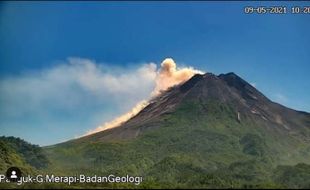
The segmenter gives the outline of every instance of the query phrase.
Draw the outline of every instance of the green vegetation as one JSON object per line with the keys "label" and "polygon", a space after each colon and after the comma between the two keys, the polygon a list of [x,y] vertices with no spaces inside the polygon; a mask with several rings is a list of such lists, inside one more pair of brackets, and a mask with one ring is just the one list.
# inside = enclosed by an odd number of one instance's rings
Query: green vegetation
{"label": "green vegetation", "polygon": [[[237,114],[231,106],[212,101],[198,102],[183,102],[174,113],[164,115],[159,122],[160,127],[146,132],[134,139],[122,141],[99,142],[101,141],[87,142],[72,141],[65,143],[44,148],[44,154],[50,159],[50,164],[46,161],[41,148],[22,143],[11,143],[7,140],[0,141],[2,149],[1,159],[8,160],[7,156],[15,156],[14,159],[29,167],[42,168],[40,172],[59,175],[72,175],[79,174],[104,176],[109,174],[122,175],[143,176],[144,180],[140,186],[129,184],[74,184],[70,186],[63,184],[47,184],[35,186],[27,184],[23,188],[35,187],[40,188],[87,188],[178,188],[309,188],[310,170],[310,160],[307,143],[297,139],[285,139],[277,133],[264,129],[264,123],[253,123],[250,118],[242,115],[241,122],[236,119]],[[10,164],[6,163],[4,168]],[[297,164],[304,161],[304,164]]]}
{"label": "green vegetation", "polygon": [[[140,175],[144,177],[144,183],[137,187],[160,188],[276,188],[307,187],[307,184],[300,183],[297,179],[291,177],[291,182],[284,183],[279,179],[285,179],[277,166],[281,164],[294,164],[305,161],[309,164],[310,160],[307,154],[303,151],[298,151],[297,147],[306,147],[307,143],[289,138],[293,144],[284,144],[281,136],[277,133],[266,131],[263,124],[256,124],[246,117],[240,123],[236,118],[237,113],[230,106],[213,101],[201,102],[196,102],[183,102],[176,112],[162,116],[159,122],[160,128],[151,130],[132,140],[107,142],[80,142],[74,141],[46,148],[47,155],[52,161],[51,168],[63,174],[85,173],[90,174],[107,175],[111,173],[121,175]],[[305,166],[306,172],[300,174],[305,177],[310,170]],[[289,151],[291,156],[286,156]]]}
{"label": "green vegetation", "polygon": [[257,135],[253,134],[247,134],[240,140],[240,144],[243,145],[243,152],[250,155],[257,156],[263,156],[264,154],[264,142],[262,138]]}
{"label": "green vegetation", "polygon": [[26,163],[38,169],[46,168],[48,164],[48,160],[45,155],[42,149],[37,145],[33,145],[19,138],[11,137],[0,137],[0,142],[3,144],[5,144],[10,147],[18,153],[21,157],[25,158]]}
{"label": "green vegetation", "polygon": [[310,165],[300,163],[294,166],[278,166],[275,171],[274,175],[274,179],[276,183],[282,184],[288,187],[296,189],[296,188],[300,188],[309,189],[310,187]]}
{"label": "green vegetation", "polygon": [[1,173],[3,173],[10,167],[15,166],[21,168],[24,173],[33,173],[37,170],[39,169],[43,169],[47,167],[49,162],[46,156],[43,151],[43,149],[36,145],[33,145],[19,138],[11,137],[0,137],[0,169]]}

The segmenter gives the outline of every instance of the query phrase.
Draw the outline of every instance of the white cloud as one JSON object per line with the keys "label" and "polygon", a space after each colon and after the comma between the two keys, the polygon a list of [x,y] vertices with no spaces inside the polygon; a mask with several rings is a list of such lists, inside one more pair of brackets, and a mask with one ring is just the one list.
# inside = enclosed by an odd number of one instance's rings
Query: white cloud
{"label": "white cloud", "polygon": [[[95,118],[91,118],[95,122],[88,124],[93,126],[84,126],[82,133],[95,126],[103,122],[131,109],[135,104],[149,96],[155,86],[156,68],[155,63],[141,64],[137,67],[115,67],[104,64],[99,64],[92,60],[77,58],[70,58],[66,61],[62,62],[54,67],[34,72],[29,72],[19,76],[3,77],[0,81],[0,129],[6,133],[10,133],[10,125],[27,125],[30,131],[36,125],[45,125],[44,121],[50,123],[47,125],[58,127],[59,122],[67,122],[67,120],[83,117],[85,120],[93,114]],[[64,115],[71,115],[71,118],[66,118],[58,117],[60,113]],[[74,126],[67,126],[68,129],[76,127]],[[74,125],[75,121],[70,123]],[[43,128],[45,126],[37,126]]]}
{"label": "white cloud", "polygon": [[[60,65],[39,72],[26,74],[22,76],[4,78],[0,82],[0,92],[1,110],[7,114],[22,114],[26,112],[45,109],[51,107],[61,107],[64,109],[70,109],[85,102],[85,97],[91,97],[97,101],[106,101],[107,97],[111,101],[122,101],[122,103],[131,102],[135,102],[144,98],[151,92],[154,86],[154,82],[156,75],[156,65],[152,63],[142,65],[138,68],[116,68],[121,72],[114,73],[111,68],[105,69],[104,64],[100,65],[91,60],[78,58],[69,58],[68,61]],[[46,105],[52,102],[52,105]]]}
{"label": "white cloud", "polygon": [[[88,130],[88,134],[108,128],[117,126],[130,118],[136,114],[148,104],[148,100],[152,95],[157,94],[171,86],[178,84],[187,80],[195,74],[202,72],[189,68],[178,68],[172,59],[166,59],[162,64],[160,69],[157,69],[156,64],[152,63],[139,64],[137,67],[118,67],[102,63],[97,63],[93,60],[78,58],[69,58],[65,61],[59,62],[56,66],[39,71],[32,71],[19,76],[13,76],[0,79],[0,128],[4,134],[8,134],[22,137],[27,133],[28,136],[36,136],[45,140],[45,137],[39,135],[45,132],[53,134],[53,140],[43,143],[45,144],[57,142],[57,133],[61,134],[61,139],[79,136]],[[23,133],[26,128],[27,132]],[[16,129],[17,126],[20,130]]]}

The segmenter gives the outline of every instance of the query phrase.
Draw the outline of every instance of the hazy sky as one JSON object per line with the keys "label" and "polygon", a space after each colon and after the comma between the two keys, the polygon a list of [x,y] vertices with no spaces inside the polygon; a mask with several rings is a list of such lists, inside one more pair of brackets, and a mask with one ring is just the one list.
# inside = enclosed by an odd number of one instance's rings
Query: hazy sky
{"label": "hazy sky", "polygon": [[1,2],[0,7],[0,134],[17,136],[33,143],[44,145],[56,143],[79,136],[101,124],[110,120],[129,109],[139,101],[148,97],[154,86],[153,75],[145,75],[146,71],[157,72],[152,63],[159,65],[164,58],[171,57],[181,66],[191,66],[197,69],[218,74],[233,71],[255,86],[271,99],[289,107],[310,112],[310,84],[309,80],[310,62],[310,14],[262,15],[248,15],[243,12],[244,6],[273,5],[300,6],[310,4],[306,2],[294,2],[290,3],[278,2],[146,2],[17,2],[9,3]]}

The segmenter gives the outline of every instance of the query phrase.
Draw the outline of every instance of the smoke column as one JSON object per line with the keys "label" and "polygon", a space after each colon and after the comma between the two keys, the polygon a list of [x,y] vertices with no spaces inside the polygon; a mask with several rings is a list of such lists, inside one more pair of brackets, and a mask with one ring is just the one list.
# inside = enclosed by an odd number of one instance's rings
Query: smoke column
{"label": "smoke column", "polygon": [[[162,92],[168,89],[168,88],[184,82],[190,79],[193,75],[197,74],[201,74],[204,72],[197,70],[193,69],[192,67],[178,68],[176,64],[172,58],[166,58],[161,64],[160,69],[156,72],[155,83],[155,87],[149,98],[154,97],[158,95]],[[104,123],[103,125],[99,126],[95,129],[89,131],[83,136],[85,136],[99,132],[108,129],[120,126],[120,125],[136,115],[149,104],[149,100],[143,100],[138,103],[128,112],[120,116],[109,122]],[[148,70],[145,72],[154,72],[156,71]],[[155,74],[153,73],[145,73],[148,74]]]}
{"label": "smoke column", "polygon": [[161,67],[159,71],[156,76],[156,85],[154,90],[151,95],[155,95],[155,96],[168,89],[168,88],[189,80],[192,76],[198,73],[200,74],[204,72],[197,70],[196,70],[190,67],[182,68],[177,68],[177,66],[173,59],[169,58],[167,58],[161,63]]}

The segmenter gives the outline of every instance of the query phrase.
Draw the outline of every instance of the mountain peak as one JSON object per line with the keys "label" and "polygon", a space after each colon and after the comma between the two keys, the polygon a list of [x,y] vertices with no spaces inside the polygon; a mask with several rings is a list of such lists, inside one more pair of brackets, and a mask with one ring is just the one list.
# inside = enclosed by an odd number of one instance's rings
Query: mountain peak
{"label": "mountain peak", "polygon": [[239,76],[233,72],[228,72],[230,73],[222,74],[218,75],[218,77],[224,81],[227,85],[236,89],[244,94],[258,94],[259,96],[263,96],[261,93],[250,84],[243,79]]}
{"label": "mountain peak", "polygon": [[134,117],[124,123],[119,127],[100,132],[81,139],[82,140],[92,139],[92,141],[106,141],[118,139],[130,139],[142,134],[149,130],[160,127],[166,116],[173,114],[183,106],[187,104],[192,104],[192,106],[197,106],[197,109],[204,108],[199,112],[206,117],[212,117],[208,115],[218,109],[223,109],[214,117],[219,117],[228,113],[221,107],[226,106],[232,116],[237,118],[238,122],[242,118],[242,122],[247,120],[263,126],[267,126],[268,130],[290,131],[294,128],[298,131],[304,124],[297,123],[291,118],[304,117],[308,116],[302,116],[293,110],[284,107],[271,101],[255,88],[233,72],[217,75],[212,73],[196,74],[188,80],[182,84],[175,86],[164,92],[152,100],[149,105],[142,110]]}
{"label": "mountain peak", "polygon": [[205,77],[206,73],[205,75],[199,74],[195,74],[194,76],[187,81],[182,85],[180,87],[181,92],[185,92],[187,91],[194,86],[195,86],[195,84]]}
{"label": "mountain peak", "polygon": [[[225,74],[216,75],[209,73],[195,75],[182,84],[173,87],[161,93],[136,115],[118,127],[113,128],[74,140],[61,146],[61,151],[56,149],[52,158],[65,160],[64,164],[71,166],[70,159],[60,154],[68,152],[76,152],[76,146],[80,145],[78,155],[82,155],[86,158],[82,165],[93,165],[97,168],[104,169],[109,164],[115,164],[105,171],[110,172],[113,167],[119,168],[122,173],[127,166],[131,170],[133,165],[135,171],[140,171],[142,175],[147,174],[157,180],[154,170],[165,184],[168,176],[174,175],[164,173],[162,168],[166,168],[174,174],[182,174],[172,179],[181,179],[187,172],[196,179],[199,172],[211,171],[219,174],[219,180],[227,175],[228,189],[233,184],[239,184],[242,179],[248,184],[249,178],[259,182],[267,174],[266,181],[273,175],[273,168],[276,164],[305,162],[309,163],[310,115],[292,110],[272,102],[252,86],[233,72]],[[190,185],[196,184],[209,183],[209,173],[207,178],[200,178]],[[65,154],[76,160],[76,154]],[[238,177],[235,183],[231,183],[234,176]],[[261,176],[253,179],[253,173]],[[117,157],[116,161],[109,158]],[[212,179],[216,179],[211,172]],[[142,162],[143,166],[138,170]],[[133,154],[134,150],[137,154]],[[225,172],[223,176],[221,172]]]}
{"label": "mountain peak", "polygon": [[247,84],[248,83],[239,76],[233,72],[228,72],[230,73],[222,74],[218,75],[218,77],[226,81],[227,82],[237,82],[237,81],[243,84]]}
{"label": "mountain peak", "polygon": [[239,77],[236,73],[232,72],[229,72],[225,74],[221,74],[219,75],[231,76],[235,76]]}

